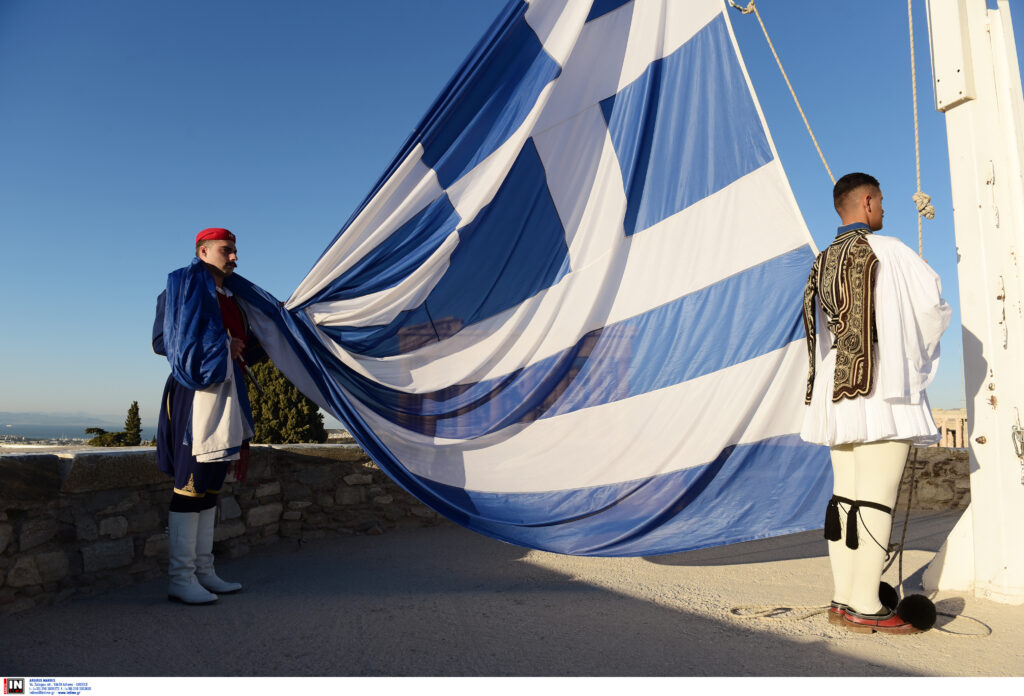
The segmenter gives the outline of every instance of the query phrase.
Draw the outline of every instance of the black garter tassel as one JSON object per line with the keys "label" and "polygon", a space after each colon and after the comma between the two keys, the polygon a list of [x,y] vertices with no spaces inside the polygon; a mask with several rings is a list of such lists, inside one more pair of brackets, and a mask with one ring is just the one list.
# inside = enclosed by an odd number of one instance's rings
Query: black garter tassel
{"label": "black garter tassel", "polygon": [[[859,545],[857,518],[859,508],[864,507],[875,509],[890,515],[892,514],[892,509],[886,506],[874,502],[857,500],[859,501],[851,501],[851,503],[847,518],[846,541],[846,546],[852,550],[856,550]],[[882,550],[886,550],[884,546]]]}
{"label": "black garter tassel", "polygon": [[839,496],[833,495],[827,504],[824,529],[824,537],[830,541],[839,541],[842,537],[842,531],[838,504],[841,502],[852,505],[854,501]]}
{"label": "black garter tassel", "polygon": [[859,546],[859,539],[857,523],[858,502],[854,502],[850,507],[847,516],[846,539],[846,545],[849,549],[856,550]]}

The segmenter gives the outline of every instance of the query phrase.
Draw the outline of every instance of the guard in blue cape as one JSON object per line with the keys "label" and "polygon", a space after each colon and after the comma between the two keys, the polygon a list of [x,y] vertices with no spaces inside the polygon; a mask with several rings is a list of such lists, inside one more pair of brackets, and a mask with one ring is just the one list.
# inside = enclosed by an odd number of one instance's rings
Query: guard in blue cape
{"label": "guard in blue cape", "polygon": [[196,235],[196,257],[189,265],[169,273],[165,291],[159,296],[153,331],[153,350],[167,357],[171,367],[161,401],[157,438],[157,467],[175,480],[168,518],[169,544],[169,599],[190,604],[208,604],[217,601],[217,595],[238,592],[243,586],[219,578],[214,569],[212,552],[218,495],[232,463],[238,480],[244,481],[248,462],[248,443],[254,431],[245,375],[247,365],[266,357],[250,330],[245,316],[229,289],[237,262],[235,236],[224,228],[208,228]]}
{"label": "guard in blue cape", "polygon": [[934,606],[922,608],[924,597],[914,594],[898,604],[883,602],[881,577],[892,526],[892,510],[910,447],[932,445],[940,439],[925,392],[938,367],[940,337],[950,322],[951,309],[941,296],[941,280],[923,259],[896,238],[876,235],[883,222],[882,194],[876,178],[855,172],[839,179],[834,186],[834,206],[843,223],[834,241],[816,257],[805,289],[803,312],[809,352],[809,376],[806,395],[807,408],[801,434],[805,441],[830,446],[834,478],[833,494],[826,512],[825,528],[834,583],[829,621],[856,632],[915,633],[934,624]]}

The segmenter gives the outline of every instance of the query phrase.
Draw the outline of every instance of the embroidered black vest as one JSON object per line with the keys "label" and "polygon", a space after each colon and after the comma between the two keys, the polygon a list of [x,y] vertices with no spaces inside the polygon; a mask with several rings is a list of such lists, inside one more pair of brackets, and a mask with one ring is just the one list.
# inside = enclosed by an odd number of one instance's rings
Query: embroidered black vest
{"label": "embroidered black vest", "polygon": [[803,315],[809,358],[809,373],[805,402],[810,404],[815,377],[816,321],[814,301],[817,296],[828,323],[828,328],[835,337],[836,361],[832,402],[868,394],[872,388],[874,365],[873,345],[877,342],[874,302],[874,275],[878,261],[865,236],[871,233],[865,226],[848,230],[838,235],[831,245],[817,256],[812,267],[805,290],[803,304]]}

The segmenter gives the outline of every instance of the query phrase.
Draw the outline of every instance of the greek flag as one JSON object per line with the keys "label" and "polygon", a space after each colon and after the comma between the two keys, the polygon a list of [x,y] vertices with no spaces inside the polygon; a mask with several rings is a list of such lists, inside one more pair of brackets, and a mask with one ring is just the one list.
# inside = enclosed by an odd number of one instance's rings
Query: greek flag
{"label": "greek flag", "polygon": [[801,315],[802,291],[815,252],[741,61],[723,0],[513,0],[457,72],[387,170],[284,305],[241,278],[232,287],[273,360],[293,383],[343,423],[383,470],[426,505],[470,529],[516,544],[568,554],[615,556],[660,554],[819,528],[832,483],[827,450],[799,440],[807,364]]}

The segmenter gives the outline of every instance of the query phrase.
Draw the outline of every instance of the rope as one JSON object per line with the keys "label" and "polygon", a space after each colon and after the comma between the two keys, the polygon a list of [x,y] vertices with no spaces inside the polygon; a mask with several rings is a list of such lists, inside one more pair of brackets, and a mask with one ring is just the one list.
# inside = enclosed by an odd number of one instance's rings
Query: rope
{"label": "rope", "polygon": [[918,229],[919,255],[923,257],[922,215],[930,220],[935,217],[935,208],[930,203],[931,197],[921,191],[921,176],[919,132],[917,89],[914,36],[912,10],[912,0],[907,0],[912,86],[913,100],[914,134],[916,169],[916,177],[917,191],[912,197],[918,212],[917,223]]}
{"label": "rope", "polygon": [[[911,66],[913,105],[916,176],[917,191],[913,194],[912,198],[918,213],[918,239],[919,255],[923,257],[923,243],[922,216],[930,220],[935,217],[935,209],[931,202],[931,197],[921,190],[920,144],[915,53],[912,8],[912,0],[907,0]],[[729,0],[730,6],[745,15],[754,14],[758,20],[768,44],[819,156],[833,185],[836,181],[810,125],[793,87],[783,66],[754,0],[750,1],[745,7],[738,4],[733,0]]]}
{"label": "rope", "polygon": [[[896,588],[899,597],[903,598],[903,555],[914,495],[916,491],[918,469],[917,449],[912,446],[908,452],[908,458],[904,465],[910,464],[912,473],[911,478],[911,485],[909,490],[904,522],[900,542],[895,548],[897,552],[895,556],[891,558],[882,570],[883,575],[890,568],[894,560],[899,559],[898,572],[899,583]],[[901,478],[896,497],[897,504],[903,484],[903,478]],[[895,506],[893,512],[893,519],[895,519]],[[910,454],[914,455],[912,460]]]}
{"label": "rope", "polygon": [[749,619],[790,620],[794,621],[803,620],[827,612],[831,605],[817,606],[774,606],[742,605],[730,608],[730,613],[739,618]]}
{"label": "rope", "polygon": [[814,134],[798,99],[794,89],[783,67],[780,59],[766,29],[765,25],[755,4],[754,0],[750,0],[749,4],[743,8],[732,0],[728,0],[731,6],[745,15],[753,13],[757,18],[782,75],[791,93],[793,99],[804,122],[812,141],[833,185],[836,181]]}

